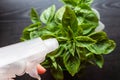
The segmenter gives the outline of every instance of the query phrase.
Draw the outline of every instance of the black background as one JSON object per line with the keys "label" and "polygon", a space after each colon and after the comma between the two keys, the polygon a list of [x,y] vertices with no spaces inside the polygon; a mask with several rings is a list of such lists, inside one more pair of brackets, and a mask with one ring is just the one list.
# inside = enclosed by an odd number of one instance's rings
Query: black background
{"label": "black background", "polygon": [[[117,45],[116,49],[110,54],[105,56],[104,55],[105,61],[105,63],[102,69],[100,69],[97,67],[88,67],[87,71],[86,69],[86,75],[81,79],[77,79],[80,80],[120,80],[120,0],[95,0],[92,6],[100,12],[101,16],[101,21],[106,25],[105,30],[110,38],[116,41]],[[19,39],[21,35],[23,29],[31,23],[29,16],[29,14],[31,7],[32,7],[36,8],[39,13],[39,14],[46,8],[55,3],[58,9],[62,4],[56,0],[0,0],[0,47],[2,47],[11,44],[16,43],[20,41]],[[53,80],[50,74],[49,73],[49,69],[46,74],[42,75],[43,80]],[[27,75],[22,76],[24,77],[17,77],[16,80],[34,80],[34,79]],[[70,75],[66,76],[66,80],[74,80],[68,76]]]}

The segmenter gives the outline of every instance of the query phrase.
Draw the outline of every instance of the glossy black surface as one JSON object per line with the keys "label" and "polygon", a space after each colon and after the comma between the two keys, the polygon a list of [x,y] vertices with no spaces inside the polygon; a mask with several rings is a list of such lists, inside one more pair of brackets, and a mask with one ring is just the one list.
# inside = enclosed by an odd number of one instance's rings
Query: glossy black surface
{"label": "glossy black surface", "polygon": [[[96,67],[89,67],[86,71],[86,75],[81,79],[75,79],[78,80],[120,80],[120,0],[95,0],[92,6],[98,10],[100,12],[101,16],[101,21],[106,25],[105,30],[110,38],[116,41],[117,45],[116,49],[111,54],[104,56],[105,58],[105,63],[103,68],[101,69],[100,69]],[[56,4],[57,8],[61,6],[62,4],[59,3],[58,0],[0,0],[0,47],[4,46],[18,42],[22,32],[23,28],[29,25],[31,22],[29,18],[29,14],[30,10],[31,7],[35,7],[39,13],[40,14],[44,9],[53,4]],[[51,76],[50,74],[49,76],[49,70],[46,74],[42,75],[43,80],[53,80]],[[35,80],[27,75],[24,75],[24,77],[17,77],[17,79],[15,80]],[[64,78],[66,78],[66,80],[74,80],[68,75]]]}

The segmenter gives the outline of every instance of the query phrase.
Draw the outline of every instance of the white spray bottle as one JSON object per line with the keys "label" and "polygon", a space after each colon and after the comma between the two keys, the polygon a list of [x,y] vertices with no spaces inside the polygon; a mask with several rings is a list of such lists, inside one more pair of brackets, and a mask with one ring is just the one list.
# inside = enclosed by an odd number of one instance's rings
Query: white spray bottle
{"label": "white spray bottle", "polygon": [[25,72],[29,74],[31,76],[40,80],[40,76],[38,75],[36,67],[38,63],[40,63],[44,61],[45,60],[45,56],[52,51],[53,51],[58,48],[59,45],[57,40],[53,38],[52,39],[42,40],[41,38],[37,38],[32,40],[31,40],[23,42],[22,42],[15,44],[0,48],[0,80],[13,80],[12,78],[16,76],[14,75],[19,75],[19,76],[24,74]]}

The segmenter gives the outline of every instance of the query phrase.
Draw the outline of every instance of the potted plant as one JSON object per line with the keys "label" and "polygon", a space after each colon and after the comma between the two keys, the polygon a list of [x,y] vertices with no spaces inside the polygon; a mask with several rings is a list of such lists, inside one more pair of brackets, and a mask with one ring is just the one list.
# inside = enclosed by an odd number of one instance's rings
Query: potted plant
{"label": "potted plant", "polygon": [[77,73],[77,75],[84,69],[89,65],[96,65],[101,68],[103,68],[102,67],[104,63],[103,55],[109,54],[110,52],[114,50],[115,46],[115,42],[114,41],[109,39],[107,35],[103,30],[104,26],[100,21],[99,13],[94,9],[91,8],[91,4],[93,0],[63,0],[61,1],[65,4],[62,7],[57,10],[56,11],[55,5],[50,6],[50,7],[43,11],[39,18],[39,16],[37,12],[33,7],[31,10],[31,14],[30,16],[33,23],[31,24],[23,30],[23,34],[21,38],[21,40],[25,41],[31,39],[38,37],[41,37],[42,39],[55,38],[58,40],[59,44],[60,45],[58,49],[52,52],[46,56],[46,60],[41,64],[46,68],[49,68],[51,73],[55,79],[56,80],[63,80],[64,78],[64,71],[68,72],[71,76],[75,76]]}

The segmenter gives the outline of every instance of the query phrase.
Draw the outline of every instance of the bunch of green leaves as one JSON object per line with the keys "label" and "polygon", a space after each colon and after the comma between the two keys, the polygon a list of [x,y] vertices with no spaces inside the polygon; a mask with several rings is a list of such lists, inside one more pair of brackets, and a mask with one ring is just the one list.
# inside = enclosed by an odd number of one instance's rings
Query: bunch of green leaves
{"label": "bunch of green leaves", "polygon": [[59,44],[59,48],[52,52],[46,56],[46,59],[42,64],[44,67],[49,68],[53,76],[56,80],[63,80],[64,78],[64,76],[63,71],[67,71],[73,76],[76,74],[88,65],[96,65],[101,68],[103,68],[102,67],[104,63],[103,55],[108,54],[115,49],[115,42],[107,37],[107,34],[103,31],[95,32],[96,27],[98,26],[98,22],[99,20],[95,13],[92,10],[90,5],[91,5],[92,0],[61,0],[66,4],[56,11],[55,5],[53,5],[48,8],[41,13],[40,18],[37,12],[33,7],[31,10],[31,21],[34,23],[30,25],[23,30],[23,34],[21,38],[21,40],[25,41],[26,40],[32,39],[37,37],[41,37],[42,39],[55,38],[58,40]]}

